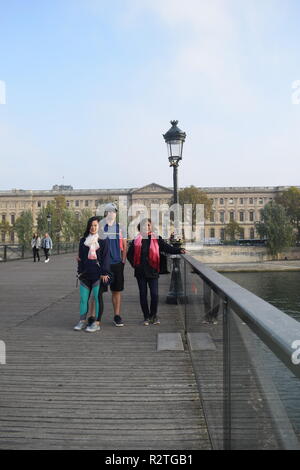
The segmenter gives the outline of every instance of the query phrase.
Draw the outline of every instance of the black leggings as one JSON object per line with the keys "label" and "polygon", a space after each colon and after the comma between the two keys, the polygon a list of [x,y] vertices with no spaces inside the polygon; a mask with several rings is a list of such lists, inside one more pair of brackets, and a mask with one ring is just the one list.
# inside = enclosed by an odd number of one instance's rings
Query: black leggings
{"label": "black leggings", "polygon": [[39,249],[35,247],[33,247],[33,251],[34,263],[36,260],[36,256],[38,259],[39,262],[40,260]]}
{"label": "black leggings", "polygon": [[[158,279],[148,279],[144,277],[137,277],[138,284],[140,297],[140,304],[144,315],[144,319],[148,319],[156,316],[157,312],[158,302]],[[148,287],[149,285],[151,301],[150,304],[150,308],[149,310],[148,300],[147,295],[148,297]]]}

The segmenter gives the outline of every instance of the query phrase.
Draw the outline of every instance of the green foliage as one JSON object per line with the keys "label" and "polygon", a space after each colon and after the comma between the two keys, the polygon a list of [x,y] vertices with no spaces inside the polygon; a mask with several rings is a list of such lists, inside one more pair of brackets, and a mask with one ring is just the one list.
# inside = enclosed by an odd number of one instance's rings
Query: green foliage
{"label": "green foliage", "polygon": [[180,205],[189,204],[193,204],[193,219],[195,219],[196,213],[196,204],[204,204],[204,214],[206,219],[208,218],[212,208],[212,202],[203,191],[199,190],[196,186],[191,186],[183,189],[179,191],[179,201]]}
{"label": "green foliage", "polygon": [[33,232],[33,220],[32,213],[29,209],[28,211],[23,212],[21,216],[17,218],[17,219],[14,225],[14,228],[18,236],[19,242],[19,243],[24,245],[26,246],[30,246],[31,241]]}
{"label": "green foliage", "polygon": [[226,239],[228,237],[231,242],[235,240],[236,238],[240,236],[241,228],[239,224],[235,221],[233,220],[228,223],[225,229],[225,235]]}
{"label": "green foliage", "polygon": [[261,210],[262,218],[261,222],[256,222],[256,229],[261,238],[267,238],[267,246],[270,253],[275,256],[279,254],[284,249],[292,245],[293,241],[293,227],[290,222],[290,218],[288,216],[284,207],[276,202],[270,202]]}
{"label": "green foliage", "polygon": [[[49,233],[54,242],[58,242],[62,240],[69,242],[77,242],[82,237],[86,227],[88,219],[94,215],[90,209],[85,209],[77,216],[74,211],[65,207],[65,203],[62,199],[63,196],[59,196],[60,199],[50,203],[46,208],[42,208],[37,219],[38,232],[44,236],[44,233],[49,231]],[[51,215],[51,220],[49,230],[48,227],[47,215]]]}
{"label": "green foliage", "polygon": [[276,198],[276,203],[280,204],[286,209],[286,213],[291,223],[297,230],[297,239],[300,240],[300,190],[295,187],[290,187],[288,190],[284,191],[281,195]]}
{"label": "green foliage", "polygon": [[85,209],[77,216],[73,211],[68,211],[69,213],[64,222],[63,229],[63,235],[67,242],[68,238],[72,241],[78,241],[83,235],[85,231],[87,224],[88,219],[94,215],[90,209]]}

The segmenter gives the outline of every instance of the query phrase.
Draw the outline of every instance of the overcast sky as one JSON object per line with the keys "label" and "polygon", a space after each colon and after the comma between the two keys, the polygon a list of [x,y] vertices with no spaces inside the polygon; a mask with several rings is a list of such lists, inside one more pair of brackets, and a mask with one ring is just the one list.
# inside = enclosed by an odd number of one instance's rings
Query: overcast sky
{"label": "overcast sky", "polygon": [[69,184],[76,188],[119,188],[138,187],[153,182],[172,187],[172,171],[168,164],[166,147],[162,136],[170,127],[170,119],[179,119],[179,127],[187,133],[179,175],[179,186],[224,186],[299,185],[300,165],[300,81],[300,55],[300,0],[122,0],[0,0],[0,190],[15,188],[30,189],[49,189],[55,184]]}

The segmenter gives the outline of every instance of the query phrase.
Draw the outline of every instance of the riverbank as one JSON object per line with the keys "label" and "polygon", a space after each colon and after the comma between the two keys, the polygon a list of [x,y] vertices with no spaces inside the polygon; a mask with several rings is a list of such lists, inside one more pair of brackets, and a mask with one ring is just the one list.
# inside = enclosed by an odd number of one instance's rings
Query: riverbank
{"label": "riverbank", "polygon": [[[247,263],[242,262],[232,263],[204,263],[213,269],[218,272],[283,272],[300,271],[300,260],[284,260],[280,261],[257,262]],[[194,257],[201,261],[201,256],[196,256]]]}

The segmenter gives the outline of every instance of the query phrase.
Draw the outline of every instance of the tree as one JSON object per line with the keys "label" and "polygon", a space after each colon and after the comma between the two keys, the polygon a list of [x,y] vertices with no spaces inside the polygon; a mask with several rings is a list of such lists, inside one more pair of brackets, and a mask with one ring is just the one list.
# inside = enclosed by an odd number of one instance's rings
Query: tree
{"label": "tree", "polygon": [[94,215],[90,209],[83,209],[81,213],[77,216],[73,211],[67,211],[70,213],[66,215],[62,231],[64,237],[67,241],[70,240],[77,242],[83,235],[85,231],[87,224],[88,219]]}
{"label": "tree", "polygon": [[10,222],[5,221],[1,221],[0,224],[0,233],[4,233],[6,237],[6,234],[10,234],[14,229],[9,223]]}
{"label": "tree", "polygon": [[212,208],[212,202],[203,191],[192,185],[192,186],[183,189],[179,191],[179,202],[182,206],[185,204],[193,204],[193,220],[195,219],[196,213],[196,204],[204,204],[204,213],[206,220],[209,216]]}
{"label": "tree", "polygon": [[[183,229],[183,238],[185,239],[188,238],[189,240],[193,233],[197,232],[196,226],[200,223],[205,221],[203,220],[197,220],[197,216],[199,217],[199,213],[197,214],[197,205],[204,205],[204,218],[207,219],[210,214],[212,206],[212,202],[203,191],[192,185],[189,187],[187,187],[179,191],[178,198],[181,209],[184,216],[182,220],[184,219],[185,225]],[[192,206],[190,216],[188,213],[184,213],[184,205],[187,204]],[[202,213],[200,217],[203,218],[203,212]]]}
{"label": "tree", "polygon": [[276,203],[280,204],[286,209],[286,213],[289,218],[291,223],[297,230],[297,240],[300,240],[300,190],[296,187],[291,187],[280,195],[276,197]]}
{"label": "tree", "polygon": [[20,243],[26,246],[30,245],[31,239],[32,239],[33,229],[33,220],[32,211],[28,210],[24,212],[17,219],[14,225],[14,228],[17,233],[18,237]]}
{"label": "tree", "polygon": [[230,241],[234,241],[236,238],[240,236],[241,228],[239,224],[236,221],[232,220],[227,225],[225,229],[225,237],[227,237],[228,236]]}
{"label": "tree", "polygon": [[[68,210],[66,207],[66,201],[64,195],[59,195],[54,198],[54,201],[49,202],[46,207],[44,207],[41,209],[37,219],[37,228],[39,233],[42,234],[49,231],[50,235],[54,242],[58,242],[62,233],[63,226],[65,221]],[[50,228],[47,218],[49,215],[51,217]]]}
{"label": "tree", "polygon": [[292,245],[293,239],[293,227],[290,222],[290,218],[288,216],[284,207],[276,202],[269,202],[261,211],[262,221],[256,223],[256,229],[261,238],[267,239],[267,247],[270,253],[275,256],[279,254],[284,249]]}

